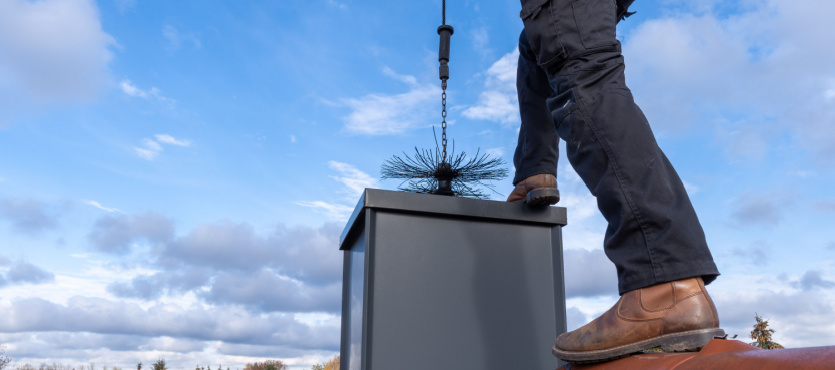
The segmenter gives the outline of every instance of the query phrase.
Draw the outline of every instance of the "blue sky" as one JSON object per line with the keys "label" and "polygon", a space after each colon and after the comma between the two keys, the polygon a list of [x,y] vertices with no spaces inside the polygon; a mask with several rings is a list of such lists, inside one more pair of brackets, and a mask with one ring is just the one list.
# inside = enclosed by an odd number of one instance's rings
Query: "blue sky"
{"label": "blue sky", "polygon": [[[233,368],[272,357],[304,370],[338,352],[341,263],[338,236],[363,187],[395,189],[398,182],[379,180],[379,165],[393,154],[433,145],[431,126],[440,124],[436,28],[440,23],[440,2],[370,2],[325,0],[262,2],[180,1],[0,0],[0,339],[10,357],[21,363],[56,362],[130,367],[163,357],[176,368],[222,364]],[[627,66],[627,80],[662,146],[685,182],[723,276],[710,286],[725,330],[746,340],[755,312],[771,321],[777,341],[789,347],[835,344],[835,235],[831,226],[835,220],[835,93],[834,3],[826,1],[730,1],[638,0],[632,8],[639,12],[618,27]],[[449,1],[446,21],[456,28],[452,38],[449,131],[457,149],[473,153],[479,148],[511,163],[519,121],[515,97],[516,40],[522,27],[518,2]],[[558,178],[570,224],[564,231],[570,329],[603,313],[617,298],[614,266],[601,253],[604,225],[592,197],[564,160]],[[504,196],[512,189],[508,180],[495,186]]]}

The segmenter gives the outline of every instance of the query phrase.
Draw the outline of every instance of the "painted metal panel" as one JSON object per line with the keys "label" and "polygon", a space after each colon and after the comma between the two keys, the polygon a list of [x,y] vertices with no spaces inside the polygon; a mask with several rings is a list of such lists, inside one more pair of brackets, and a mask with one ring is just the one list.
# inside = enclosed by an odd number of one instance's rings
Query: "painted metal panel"
{"label": "painted metal panel", "polygon": [[[555,336],[565,331],[565,303],[562,264],[561,228],[565,223],[565,208],[547,207],[535,210],[520,204],[384,191],[367,189],[339,242],[346,255],[343,299],[355,303],[362,288],[362,314],[357,317],[360,305],[343,303],[342,367],[348,369],[457,369],[468,368],[491,369],[553,369],[561,364],[550,352]],[[362,322],[361,349],[356,349],[357,327]],[[361,252],[365,265],[355,263]]]}

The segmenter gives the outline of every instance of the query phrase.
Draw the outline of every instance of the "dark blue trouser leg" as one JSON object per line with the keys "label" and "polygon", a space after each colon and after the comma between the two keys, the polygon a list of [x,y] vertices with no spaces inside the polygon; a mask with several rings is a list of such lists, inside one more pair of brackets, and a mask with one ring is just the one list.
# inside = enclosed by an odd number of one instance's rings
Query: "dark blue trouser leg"
{"label": "dark blue trouser leg", "polygon": [[[703,231],[680,178],[658,145],[647,121],[625,84],[623,59],[615,33],[617,7],[614,0],[522,0],[525,34],[520,39],[519,95],[522,114],[522,128],[514,162],[517,167],[517,182],[527,175],[520,171],[536,171],[537,166],[556,164],[556,142],[554,132],[565,141],[568,160],[597,200],[598,207],[608,224],[604,240],[604,251],[617,267],[620,293],[664,282],[701,275],[707,284],[719,274],[706,243]],[[542,97],[543,71],[551,91],[544,104],[551,116],[542,116],[542,101],[530,97]],[[528,145],[552,146],[551,150],[529,149]],[[529,60],[536,60],[538,68],[531,68]]]}

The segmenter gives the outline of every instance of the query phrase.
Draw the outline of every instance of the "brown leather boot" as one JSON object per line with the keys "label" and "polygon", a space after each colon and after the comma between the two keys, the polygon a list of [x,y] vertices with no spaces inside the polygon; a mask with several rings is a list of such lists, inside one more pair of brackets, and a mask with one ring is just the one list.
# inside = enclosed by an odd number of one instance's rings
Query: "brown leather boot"
{"label": "brown leather boot", "polygon": [[515,202],[522,201],[527,204],[533,206],[557,204],[560,198],[556,183],[556,177],[551,174],[537,174],[518,182],[512,192],[508,197],[507,202]]}
{"label": "brown leather boot", "polygon": [[576,363],[584,363],[608,361],[652,348],[659,347],[666,352],[699,351],[711,338],[725,336],[724,330],[720,329],[717,311],[703,284],[701,277],[694,277],[634,290],[621,296],[615,306],[599,317],[582,327],[559,336],[552,351],[555,356],[563,360]]}

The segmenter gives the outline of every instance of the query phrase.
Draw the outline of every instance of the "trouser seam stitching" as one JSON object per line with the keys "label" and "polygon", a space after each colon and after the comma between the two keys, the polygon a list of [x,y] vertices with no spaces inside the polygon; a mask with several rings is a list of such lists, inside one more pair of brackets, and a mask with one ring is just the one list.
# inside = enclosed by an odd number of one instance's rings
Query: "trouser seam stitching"
{"label": "trouser seam stitching", "polygon": [[[573,94],[578,104],[578,109],[585,119],[586,124],[588,125],[597,141],[608,158],[617,179],[621,191],[637,223],[640,228],[646,244],[646,250],[650,260],[654,277],[657,281],[658,275],[654,256],[650,247],[650,242],[652,239],[643,221],[639,211],[637,210],[631,197],[625,189],[624,183],[618,163],[614,160],[614,156],[611,152],[610,148],[602,141],[596,125],[589,115],[584,99],[578,94]],[[576,78],[569,78],[572,89],[577,89]],[[603,89],[599,94],[604,93],[607,89]],[[570,75],[574,77],[576,73]]]}

